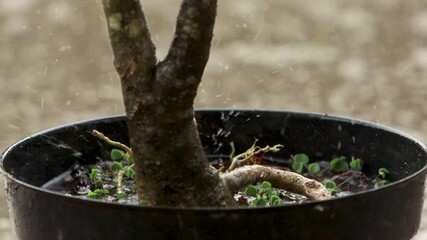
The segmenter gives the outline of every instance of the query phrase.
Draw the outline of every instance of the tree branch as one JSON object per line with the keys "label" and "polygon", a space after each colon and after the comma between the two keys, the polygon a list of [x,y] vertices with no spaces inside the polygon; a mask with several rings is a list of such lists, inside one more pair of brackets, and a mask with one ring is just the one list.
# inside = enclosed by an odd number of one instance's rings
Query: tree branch
{"label": "tree branch", "polygon": [[[150,89],[147,86],[152,81],[154,72],[156,65],[155,46],[151,39],[144,14],[141,7],[139,0],[102,0],[104,12],[107,20],[107,25],[111,44],[114,54],[114,64],[121,78],[122,88],[126,109],[128,113],[132,111],[132,108],[136,105],[135,101],[138,101],[138,96],[142,95],[144,89]],[[141,89],[142,84],[145,86]]]}
{"label": "tree branch", "polygon": [[251,165],[238,168],[230,172],[222,174],[222,179],[231,192],[235,192],[250,184],[254,184],[258,182],[269,181],[273,187],[279,188],[288,191],[306,196],[308,199],[317,200],[322,200],[329,199],[331,196],[330,192],[320,183],[316,181],[295,173],[258,165]]}
{"label": "tree branch", "polygon": [[167,56],[164,61],[169,67],[172,66],[177,79],[184,80],[193,77],[196,81],[190,85],[198,86],[205,67],[209,57],[211,43],[213,36],[213,31],[215,22],[217,5],[217,0],[183,0],[178,16],[174,37]]}

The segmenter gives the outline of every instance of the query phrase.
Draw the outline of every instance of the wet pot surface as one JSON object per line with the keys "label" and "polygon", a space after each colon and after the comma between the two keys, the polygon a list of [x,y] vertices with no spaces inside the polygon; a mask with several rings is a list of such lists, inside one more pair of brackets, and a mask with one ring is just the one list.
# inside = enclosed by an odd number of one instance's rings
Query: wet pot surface
{"label": "wet pot surface", "polygon": [[108,157],[109,153],[103,144],[90,134],[93,128],[105,133],[113,139],[126,143],[128,139],[125,118],[121,116],[89,121],[56,128],[27,138],[8,149],[3,155],[2,168],[5,173],[6,185],[14,230],[19,239],[220,239],[392,239],[410,239],[417,231],[420,221],[426,172],[427,155],[425,146],[418,141],[401,133],[375,124],[349,119],[317,114],[267,111],[223,110],[203,110],[196,113],[201,138],[207,155],[230,154],[229,142],[233,141],[237,151],[242,152],[258,138],[260,145],[284,144],[285,148],[275,157],[288,159],[290,155],[303,152],[318,160],[338,156],[362,158],[365,163],[364,170],[368,175],[381,167],[389,168],[392,183],[382,188],[336,199],[299,205],[264,208],[239,209],[147,207],[100,202],[93,200],[84,200],[41,189],[42,185],[67,169],[75,163],[92,163]]}

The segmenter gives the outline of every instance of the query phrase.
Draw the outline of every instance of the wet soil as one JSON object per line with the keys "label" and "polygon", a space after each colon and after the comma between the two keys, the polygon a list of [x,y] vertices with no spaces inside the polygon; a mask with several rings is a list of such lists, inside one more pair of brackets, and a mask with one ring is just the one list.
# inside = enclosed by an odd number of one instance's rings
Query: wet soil
{"label": "wet soil", "polygon": [[[126,160],[117,161],[113,161],[109,159],[105,159],[96,164],[86,165],[80,165],[78,162],[69,169],[45,183],[42,188],[68,195],[85,199],[94,199],[106,202],[116,202],[137,205],[139,204],[135,186],[135,181],[133,176],[122,175],[119,181],[118,170],[113,169],[114,163],[120,163],[120,171],[131,167]],[[380,187],[388,183],[386,176],[382,177],[377,174],[370,176],[366,175],[361,171],[347,166],[346,170],[335,171],[330,166],[330,161],[320,161],[316,162],[318,169],[314,172],[310,172],[307,163],[300,172],[305,177],[317,180],[327,186],[326,182],[333,182],[336,187],[329,189],[333,197],[341,197],[368,190]],[[278,189],[272,186],[275,193],[283,200],[283,204],[299,204],[312,201],[302,195],[286,191],[286,189]],[[268,166],[290,172],[293,167],[294,160],[290,159],[278,159],[274,158],[262,159],[259,157],[261,165]],[[249,195],[245,193],[246,187],[233,194],[240,207],[248,207],[255,199],[256,195]],[[221,165],[215,164],[211,165],[217,169],[224,164],[229,165],[231,161],[215,158],[211,158],[213,163],[221,162]],[[344,162],[349,163],[345,158],[339,158]],[[261,191],[259,195],[263,195],[265,191]],[[95,170],[97,175],[92,174]],[[144,205],[150,202],[143,202]],[[261,183],[257,183],[258,188]]]}
{"label": "wet soil", "polygon": [[[221,1],[210,62],[205,72],[205,77],[196,101],[196,107],[266,108],[321,112],[355,117],[388,125],[407,132],[427,142],[427,19],[427,2],[422,0],[360,0],[338,1],[245,0],[245,1]],[[28,135],[47,128],[79,120],[123,113],[119,82],[115,73],[99,1],[75,0],[1,0],[0,6],[0,81],[2,88],[0,98],[2,113],[0,117],[0,148],[4,149],[9,145]],[[158,58],[164,56],[170,39],[179,1],[169,0],[156,1],[152,0],[144,3],[153,38],[157,42]],[[10,227],[7,223],[7,210],[4,197],[4,192],[0,192],[0,239],[10,239]],[[427,239],[427,209],[422,220],[421,231],[415,239]]]}

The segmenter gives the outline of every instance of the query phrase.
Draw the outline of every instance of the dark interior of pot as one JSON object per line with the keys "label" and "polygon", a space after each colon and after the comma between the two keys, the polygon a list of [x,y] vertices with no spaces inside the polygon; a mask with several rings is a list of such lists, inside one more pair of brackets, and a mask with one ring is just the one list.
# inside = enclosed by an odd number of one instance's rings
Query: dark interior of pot
{"label": "dark interior of pot", "polygon": [[[288,230],[271,230],[267,235],[274,239],[314,239],[408,239],[414,235],[419,226],[426,170],[427,155],[425,146],[417,140],[391,129],[375,124],[349,119],[317,114],[265,111],[220,110],[216,111],[203,110],[196,113],[201,138],[208,155],[228,155],[231,151],[229,143],[234,142],[237,152],[245,151],[257,139],[260,146],[279,144],[284,145],[284,150],[269,157],[273,161],[288,158],[295,153],[307,153],[312,159],[323,160],[338,156],[361,158],[365,162],[364,171],[367,175],[374,174],[382,166],[389,170],[392,183],[385,187],[354,196],[296,206],[290,206],[268,209],[251,209],[241,216],[233,215],[242,212],[241,209],[219,210],[220,215],[212,209],[194,209],[184,213],[182,209],[166,208],[152,209],[134,206],[120,207],[116,204],[99,203],[62,196],[61,201],[66,203],[77,211],[84,205],[110,205],[110,214],[125,214],[126,209],[139,212],[140,216],[150,215],[152,224],[145,222],[139,228],[148,231],[160,213],[176,215],[176,211],[187,216],[182,219],[179,227],[163,223],[155,227],[156,231],[173,231],[176,236],[193,236],[194,231],[203,239],[246,237],[263,236],[264,231],[257,232],[242,230],[234,234],[228,233],[238,226],[255,229],[268,224],[277,225]],[[2,169],[9,174],[6,178],[11,202],[12,214],[29,213],[22,209],[24,203],[14,203],[20,190],[9,190],[17,183],[15,179],[30,185],[38,187],[64,171],[78,161],[80,164],[93,163],[109,157],[108,147],[91,134],[93,129],[103,132],[113,140],[128,143],[127,130],[124,117],[114,117],[66,126],[44,132],[25,139],[8,149],[3,156]],[[298,222],[302,224],[314,224],[313,230],[296,231],[288,228],[298,228]],[[31,191],[35,194],[49,194],[44,190],[27,186],[21,191]],[[15,224],[28,228],[31,224],[15,216]],[[269,219],[261,221],[255,214],[270,214]],[[115,238],[110,232],[109,239],[122,239],[133,235],[119,235]],[[212,221],[207,223],[193,220],[206,217]],[[27,239],[25,233],[16,233],[23,239]],[[79,224],[67,222],[69,227]],[[359,230],[347,229],[351,226],[355,227]],[[128,220],[124,220],[120,225],[125,225]],[[71,210],[64,210],[69,214],[73,214]],[[375,220],[385,222],[373,224]],[[217,227],[206,227],[215,223]],[[156,232],[150,232],[151,236],[156,236]],[[163,239],[153,237],[145,239]],[[128,229],[129,234],[135,231]],[[118,212],[115,208],[123,208]],[[223,231],[218,231],[219,225]]]}

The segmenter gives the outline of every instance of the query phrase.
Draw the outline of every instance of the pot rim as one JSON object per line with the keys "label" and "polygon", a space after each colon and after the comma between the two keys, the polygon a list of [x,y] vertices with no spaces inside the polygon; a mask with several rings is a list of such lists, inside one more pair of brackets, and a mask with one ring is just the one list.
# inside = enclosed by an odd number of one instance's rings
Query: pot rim
{"label": "pot rim", "polygon": [[[0,173],[9,179],[23,186],[42,193],[55,195],[59,197],[64,197],[74,201],[83,201],[94,204],[107,204],[112,207],[123,208],[136,208],[149,210],[168,211],[222,211],[226,212],[235,211],[259,211],[269,209],[286,208],[291,208],[306,207],[311,205],[314,207],[323,203],[328,204],[353,197],[380,191],[384,191],[389,188],[397,186],[408,180],[416,177],[427,170],[427,163],[418,171],[406,177],[375,189],[371,189],[345,196],[331,198],[326,200],[305,202],[305,203],[263,207],[250,208],[232,207],[223,208],[213,207],[186,207],[164,206],[143,206],[126,203],[110,202],[106,202],[93,199],[85,199],[56,192],[51,190],[43,189],[14,178],[11,174],[5,171],[3,163],[4,157],[16,146],[35,137],[48,133],[60,130],[60,129],[89,122],[101,122],[110,119],[127,118],[123,113],[117,115],[105,116],[97,118],[93,118],[60,125],[30,135],[18,141],[5,149],[1,155],[0,164]],[[420,140],[409,134],[388,126],[373,122],[350,117],[316,112],[292,111],[265,109],[225,108],[205,108],[194,110],[198,112],[238,112],[267,113],[286,113],[294,115],[300,115],[317,118],[324,120],[328,120],[360,125],[368,127],[374,127],[380,130],[386,131],[409,139],[421,147],[427,153],[427,146]]]}

